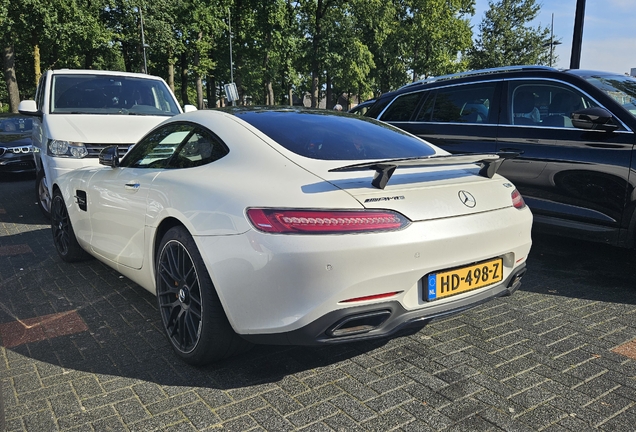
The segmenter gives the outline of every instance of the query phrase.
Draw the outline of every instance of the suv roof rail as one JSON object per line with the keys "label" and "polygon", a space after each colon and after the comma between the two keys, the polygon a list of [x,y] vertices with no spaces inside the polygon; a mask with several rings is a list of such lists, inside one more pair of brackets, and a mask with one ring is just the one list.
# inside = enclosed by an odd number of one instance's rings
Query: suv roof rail
{"label": "suv roof rail", "polygon": [[548,66],[534,65],[517,65],[515,66],[508,66],[493,68],[474,70],[435,77],[428,78],[404,85],[400,88],[405,88],[413,85],[429,83],[444,80],[453,79],[470,76],[482,75],[494,73],[500,73],[512,71],[535,70],[556,71],[557,69]]}

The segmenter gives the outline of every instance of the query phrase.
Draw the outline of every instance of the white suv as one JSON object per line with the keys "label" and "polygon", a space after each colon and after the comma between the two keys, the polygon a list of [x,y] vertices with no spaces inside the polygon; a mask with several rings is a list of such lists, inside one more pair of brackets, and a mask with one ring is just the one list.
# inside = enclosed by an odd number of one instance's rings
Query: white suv
{"label": "white suv", "polygon": [[[43,213],[49,217],[53,184],[61,174],[88,165],[97,165],[99,152],[109,145],[118,145],[122,154],[152,128],[167,118],[182,112],[177,100],[163,79],[150,75],[112,71],[78,70],[48,70],[40,79],[34,100],[23,100],[18,107],[21,114],[34,116],[33,131],[33,140],[36,169],[36,191],[37,201]],[[197,110],[194,106],[185,105],[185,111]]]}

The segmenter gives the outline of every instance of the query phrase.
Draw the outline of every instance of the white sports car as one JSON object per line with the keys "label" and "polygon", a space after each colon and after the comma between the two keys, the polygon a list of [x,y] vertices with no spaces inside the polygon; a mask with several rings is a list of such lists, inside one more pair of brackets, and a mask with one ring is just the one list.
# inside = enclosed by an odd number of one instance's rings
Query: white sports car
{"label": "white sports car", "polygon": [[364,117],[325,111],[235,108],[192,112],[173,117],[156,127],[120,159],[114,146],[101,151],[99,167],[86,167],[61,176],[55,186],[52,207],[52,231],[55,245],[63,261],[81,260],[91,254],[156,295],[163,325],[175,351],[185,362],[200,365],[237,353],[252,343],[283,344],[326,344],[388,336],[407,326],[423,324],[515,291],[519,287],[531,245],[532,215],[512,183],[494,172],[507,154],[452,155],[394,127]]}

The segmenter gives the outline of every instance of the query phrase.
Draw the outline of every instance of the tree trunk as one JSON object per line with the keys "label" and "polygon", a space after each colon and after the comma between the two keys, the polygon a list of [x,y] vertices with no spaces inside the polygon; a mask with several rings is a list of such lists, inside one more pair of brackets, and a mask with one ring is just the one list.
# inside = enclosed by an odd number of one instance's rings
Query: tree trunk
{"label": "tree trunk", "polygon": [[292,106],[293,106],[293,93],[292,86],[288,84],[288,91],[289,105]]}
{"label": "tree trunk", "polygon": [[168,67],[168,83],[169,87],[173,93],[175,92],[174,75],[174,65],[175,64],[170,61],[169,60]]}
{"label": "tree trunk", "polygon": [[10,112],[17,113],[20,100],[20,98],[17,80],[15,72],[15,59],[14,50],[12,45],[7,45],[4,50],[4,75],[9,97],[9,102]]}
{"label": "tree trunk", "polygon": [[[194,55],[194,68],[196,75],[196,83],[197,105],[198,110],[204,109],[204,105],[203,98],[204,100],[202,78],[201,74],[199,70],[200,62],[200,56],[199,49],[197,48]],[[197,42],[201,41],[203,35],[202,31],[200,31],[197,38]],[[199,43],[196,44],[198,48]]]}
{"label": "tree trunk", "polygon": [[311,85],[311,108],[318,108],[320,100],[319,101],[320,78],[322,70],[322,65],[320,57],[320,46],[322,35],[321,33],[322,29],[322,20],[324,16],[323,4],[323,0],[318,0],[317,5],[315,19],[315,30],[312,41],[311,66],[312,70],[311,71],[312,80]]}
{"label": "tree trunk", "polygon": [[209,74],[206,78],[206,86],[207,104],[206,108],[215,107],[216,107],[215,87],[215,80],[214,76],[210,75]]}
{"label": "tree trunk", "polygon": [[41,76],[41,59],[39,45],[35,43],[34,48],[34,66],[35,78],[35,82],[36,88],[38,84]]}
{"label": "tree trunk", "polygon": [[185,105],[190,103],[189,101],[187,89],[188,89],[188,67],[187,56],[185,52],[181,54],[181,92],[182,104]]}
{"label": "tree trunk", "polygon": [[332,81],[331,76],[327,71],[326,80],[326,95],[325,97],[326,101],[325,106],[326,109],[330,109],[334,107],[337,101],[333,101]]}

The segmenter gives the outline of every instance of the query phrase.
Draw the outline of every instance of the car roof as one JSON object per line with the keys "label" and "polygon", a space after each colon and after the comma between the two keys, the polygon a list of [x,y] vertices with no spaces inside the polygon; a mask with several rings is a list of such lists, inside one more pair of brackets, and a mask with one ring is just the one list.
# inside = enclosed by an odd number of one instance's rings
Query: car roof
{"label": "car roof", "polygon": [[58,69],[54,70],[50,70],[49,73],[56,75],[92,75],[115,76],[133,77],[136,78],[158,80],[162,80],[161,77],[140,73],[126,72],[119,71],[97,70],[75,69]]}
{"label": "car roof", "polygon": [[579,78],[594,76],[614,76],[623,74],[602,71],[571,69],[557,69],[552,67],[537,65],[519,65],[517,66],[511,66],[495,68],[475,70],[429,78],[404,85],[398,89],[384,94],[379,99],[383,99],[401,94],[424,89],[436,87],[451,83],[462,83],[474,81],[481,81],[487,78],[504,78],[513,77],[518,75],[525,76],[531,76],[535,75],[540,76],[566,74]]}

